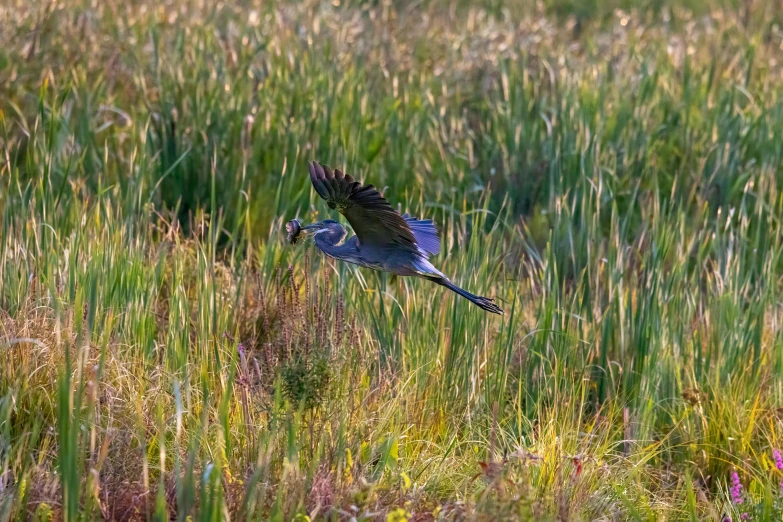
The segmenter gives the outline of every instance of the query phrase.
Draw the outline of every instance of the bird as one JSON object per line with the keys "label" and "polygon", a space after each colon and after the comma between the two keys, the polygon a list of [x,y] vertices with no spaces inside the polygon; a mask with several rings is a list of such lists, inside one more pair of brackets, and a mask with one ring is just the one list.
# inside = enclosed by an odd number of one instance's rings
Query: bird
{"label": "bird", "polygon": [[327,219],[302,227],[296,219],[289,224],[289,239],[293,244],[300,233],[311,234],[315,244],[326,256],[378,271],[425,279],[449,289],[487,312],[502,315],[503,311],[492,299],[476,295],[456,285],[430,262],[429,258],[440,253],[440,241],[437,229],[431,219],[421,219],[396,212],[372,184],[364,185],[338,169],[333,170],[327,165],[321,165],[315,161],[308,161],[308,168],[312,184],[317,194],[324,199],[330,208],[339,212],[346,218],[355,234],[346,240],[347,231],[340,223],[332,219]]}

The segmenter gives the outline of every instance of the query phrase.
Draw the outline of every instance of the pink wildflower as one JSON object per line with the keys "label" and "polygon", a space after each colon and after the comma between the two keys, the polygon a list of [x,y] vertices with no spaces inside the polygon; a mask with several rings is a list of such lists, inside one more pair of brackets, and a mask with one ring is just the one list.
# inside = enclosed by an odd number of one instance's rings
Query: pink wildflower
{"label": "pink wildflower", "polygon": [[777,469],[783,471],[783,455],[779,449],[774,449],[772,453],[774,462]]}
{"label": "pink wildflower", "polygon": [[734,504],[743,504],[742,485],[738,474],[735,470],[731,475],[731,480],[730,493],[732,500]]}

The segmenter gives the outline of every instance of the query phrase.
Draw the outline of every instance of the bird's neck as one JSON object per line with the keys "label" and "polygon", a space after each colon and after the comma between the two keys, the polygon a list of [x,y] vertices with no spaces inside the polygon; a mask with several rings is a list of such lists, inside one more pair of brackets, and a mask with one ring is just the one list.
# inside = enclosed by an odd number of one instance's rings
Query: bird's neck
{"label": "bird's neck", "polygon": [[346,234],[332,233],[323,233],[315,236],[314,240],[317,247],[326,255],[333,258],[346,260],[351,262],[355,262],[356,246],[354,241],[342,242]]}
{"label": "bird's neck", "polygon": [[333,248],[338,247],[344,238],[346,234],[329,231],[320,233],[315,236],[314,241],[318,247],[329,247]]}

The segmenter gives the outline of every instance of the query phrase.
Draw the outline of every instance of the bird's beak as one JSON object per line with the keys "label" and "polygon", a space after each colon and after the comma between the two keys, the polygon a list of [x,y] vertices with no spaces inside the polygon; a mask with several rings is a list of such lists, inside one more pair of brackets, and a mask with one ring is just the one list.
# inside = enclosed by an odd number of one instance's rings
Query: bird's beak
{"label": "bird's beak", "polygon": [[306,233],[309,231],[311,231],[319,229],[320,225],[317,223],[313,223],[315,224],[312,224],[301,227],[301,231]]}

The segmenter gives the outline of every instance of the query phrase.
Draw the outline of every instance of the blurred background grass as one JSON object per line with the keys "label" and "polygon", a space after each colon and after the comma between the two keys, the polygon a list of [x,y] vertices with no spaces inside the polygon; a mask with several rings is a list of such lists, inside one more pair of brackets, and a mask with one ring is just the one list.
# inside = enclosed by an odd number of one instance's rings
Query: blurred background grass
{"label": "blurred background grass", "polygon": [[[782,239],[783,5],[780,1],[714,2],[679,1],[405,2],[330,2],[72,1],[29,3],[13,0],[0,5],[0,520],[150,519],[587,520],[773,519],[780,516],[782,472],[772,453],[783,445]],[[507,314],[496,319],[423,282],[394,278],[321,259],[306,246],[287,247],[281,225],[293,217],[320,219],[329,211],[310,189],[306,160],[326,162],[379,187],[395,206],[436,220],[445,246],[434,263],[463,287],[499,299]],[[732,472],[743,486],[729,492]]]}

